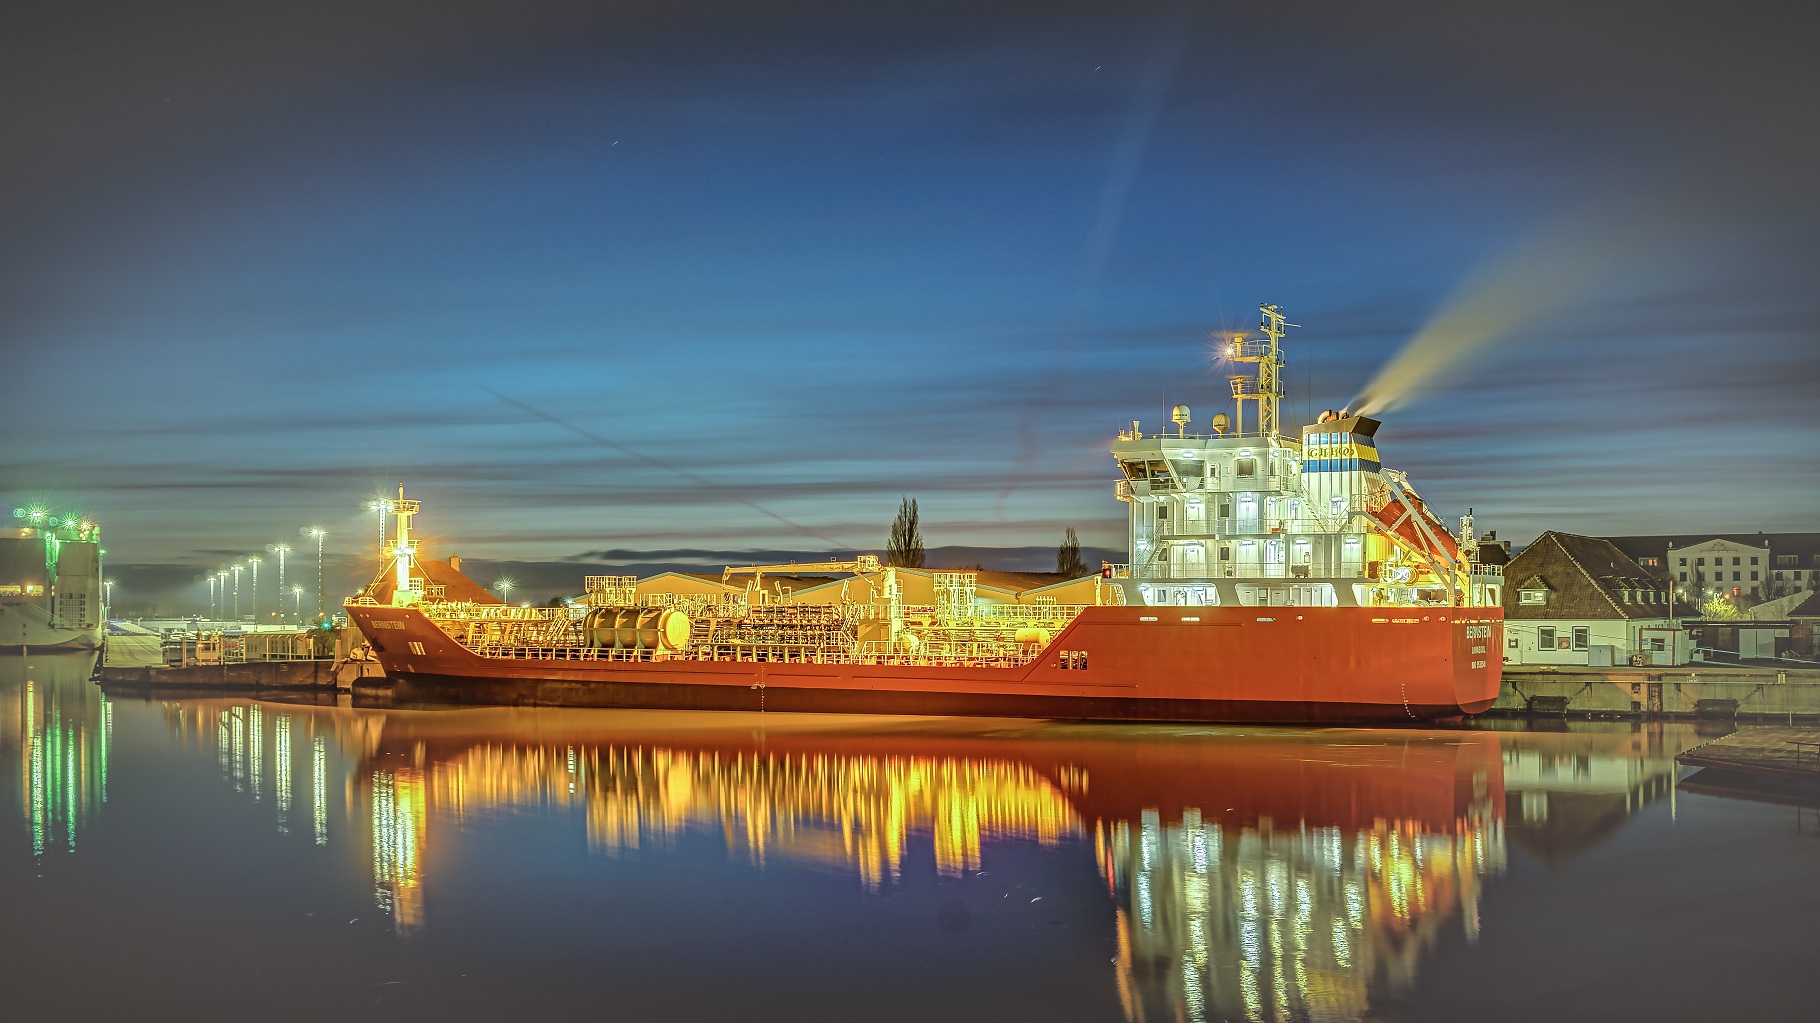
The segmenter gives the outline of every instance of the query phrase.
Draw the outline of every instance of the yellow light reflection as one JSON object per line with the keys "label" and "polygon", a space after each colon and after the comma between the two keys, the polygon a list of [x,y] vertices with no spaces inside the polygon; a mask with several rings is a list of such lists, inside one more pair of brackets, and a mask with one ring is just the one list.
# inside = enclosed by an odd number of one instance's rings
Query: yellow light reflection
{"label": "yellow light reflection", "polygon": [[425,787],[422,772],[415,769],[375,772],[370,776],[371,838],[376,904],[393,916],[395,927],[402,932],[419,928],[423,921],[423,900],[421,858],[426,832]]}
{"label": "yellow light reflection", "polygon": [[[1455,915],[1470,934],[1476,931],[1481,876],[1504,869],[1505,849],[1500,809],[1487,802],[1439,834],[1413,822],[1380,819],[1348,840],[1337,827],[1276,831],[1267,823],[1230,832],[1189,809],[1178,824],[1166,826],[1147,812],[1138,832],[1117,823],[1108,828],[1102,865],[1121,905],[1129,905],[1137,926],[1126,928],[1117,959],[1121,990],[1142,993],[1127,1010],[1127,1019],[1215,1019],[1226,1015],[1253,1020],[1359,1018],[1369,1010],[1368,986],[1381,980],[1398,990],[1412,983],[1420,959]],[[1177,982],[1158,984],[1145,965],[1166,960],[1183,964]]]}
{"label": "yellow light reflection", "polygon": [[457,814],[520,806],[570,805],[585,809],[590,847],[610,853],[672,842],[691,830],[720,830],[730,846],[762,864],[772,854],[853,867],[868,886],[898,879],[912,835],[930,835],[937,871],[951,877],[980,868],[983,839],[1032,839],[1047,845],[1082,833],[1082,825],[1063,793],[1033,768],[1005,761],[912,757],[719,755],[651,747],[533,748],[481,746],[454,760],[429,767],[429,799]]}

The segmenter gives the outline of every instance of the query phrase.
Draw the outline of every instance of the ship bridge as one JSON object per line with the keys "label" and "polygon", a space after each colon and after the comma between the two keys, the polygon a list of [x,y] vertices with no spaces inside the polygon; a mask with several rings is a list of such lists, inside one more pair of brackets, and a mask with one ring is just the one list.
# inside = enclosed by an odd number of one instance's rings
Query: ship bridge
{"label": "ship bridge", "polygon": [[[1175,605],[1375,606],[1496,604],[1455,540],[1427,509],[1401,474],[1383,469],[1376,443],[1379,420],[1329,411],[1291,436],[1280,425],[1282,312],[1263,305],[1263,342],[1235,338],[1224,351],[1234,363],[1257,363],[1256,375],[1232,377],[1234,416],[1214,415],[1207,432],[1191,432],[1192,412],[1186,405],[1172,410],[1173,428],[1147,434],[1138,422],[1119,432],[1110,449],[1120,473],[1115,496],[1127,505],[1129,564],[1115,571],[1128,603]],[[1246,431],[1246,404],[1256,406]]]}

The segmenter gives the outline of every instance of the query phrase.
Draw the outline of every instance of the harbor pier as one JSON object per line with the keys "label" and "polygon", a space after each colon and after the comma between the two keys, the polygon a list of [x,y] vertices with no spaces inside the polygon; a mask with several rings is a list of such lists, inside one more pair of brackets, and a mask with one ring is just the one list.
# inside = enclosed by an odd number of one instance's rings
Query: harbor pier
{"label": "harbor pier", "polygon": [[1714,717],[1769,721],[1820,720],[1820,670],[1723,665],[1690,665],[1671,668],[1585,667],[1505,668],[1499,698],[1488,713],[1496,715],[1658,719]]}

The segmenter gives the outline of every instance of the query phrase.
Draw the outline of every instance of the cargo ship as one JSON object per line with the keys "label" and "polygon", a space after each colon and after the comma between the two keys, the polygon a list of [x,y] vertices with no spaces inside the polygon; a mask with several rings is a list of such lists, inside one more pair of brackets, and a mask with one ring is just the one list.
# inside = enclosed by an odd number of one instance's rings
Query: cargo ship
{"label": "cargo ship", "polygon": [[101,646],[105,615],[99,526],[73,515],[59,515],[40,508],[14,508],[12,526],[0,531],[0,652],[28,649],[94,649]]}
{"label": "cargo ship", "polygon": [[[977,572],[898,568],[863,553],[812,564],[729,566],[719,580],[591,576],[572,607],[509,607],[459,573],[457,564],[420,557],[409,527],[420,506],[399,491],[385,569],[345,607],[400,695],[466,702],[696,709],[1014,716],[1078,719],[1301,723],[1435,720],[1485,711],[1500,690],[1502,630],[1500,569],[1477,563],[1469,515],[1457,538],[1437,519],[1403,474],[1379,462],[1376,419],[1329,410],[1291,435],[1279,420],[1285,324],[1280,308],[1265,304],[1258,338],[1233,337],[1217,354],[1231,366],[1232,415],[1216,414],[1205,433],[1190,433],[1191,410],[1176,405],[1169,427],[1147,432],[1135,421],[1112,442],[1116,497],[1128,507],[1128,561],[1058,584],[992,596]],[[779,577],[834,572],[812,586],[785,588]]]}

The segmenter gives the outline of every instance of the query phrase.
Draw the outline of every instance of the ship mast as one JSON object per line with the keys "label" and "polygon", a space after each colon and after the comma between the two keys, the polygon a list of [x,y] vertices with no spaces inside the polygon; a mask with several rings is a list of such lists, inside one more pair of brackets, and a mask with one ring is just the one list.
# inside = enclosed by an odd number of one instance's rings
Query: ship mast
{"label": "ship mast", "polygon": [[1259,437],[1274,437],[1280,432],[1279,401],[1285,392],[1282,372],[1284,364],[1280,346],[1288,325],[1279,305],[1260,304],[1261,321],[1259,329],[1264,336],[1262,341],[1246,341],[1242,336],[1234,340],[1229,351],[1231,361],[1258,365],[1255,377],[1241,375],[1229,378],[1235,403],[1237,434],[1244,434],[1244,403],[1250,401],[1256,404],[1256,419]]}
{"label": "ship mast", "polygon": [[417,597],[411,586],[411,570],[416,542],[411,540],[409,535],[411,518],[419,511],[419,501],[404,498],[404,488],[401,483],[398,488],[398,497],[392,503],[392,510],[396,523],[396,541],[393,552],[395,556],[395,587],[393,597],[393,606],[408,606],[416,601]]}

